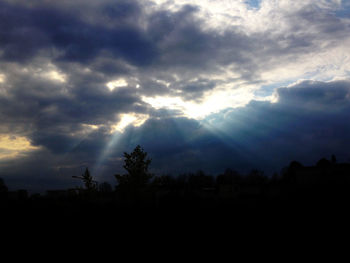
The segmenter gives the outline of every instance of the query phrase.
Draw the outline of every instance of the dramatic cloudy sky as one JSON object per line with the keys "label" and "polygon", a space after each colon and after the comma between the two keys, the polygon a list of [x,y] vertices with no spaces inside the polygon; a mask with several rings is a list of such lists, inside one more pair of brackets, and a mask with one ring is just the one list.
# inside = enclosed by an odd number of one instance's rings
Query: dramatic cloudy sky
{"label": "dramatic cloudy sky", "polygon": [[132,149],[140,143],[153,159],[152,170],[156,174],[195,171],[200,168],[214,174],[221,172],[228,167],[242,171],[258,168],[269,172],[278,171],[292,160],[298,160],[305,164],[311,164],[321,158],[335,154],[339,161],[350,161],[350,1],[346,0],[152,0],[0,0],[0,175],[11,188],[21,187],[38,190],[78,185],[70,176],[79,175],[87,165],[98,180],[114,182],[112,174],[122,172],[122,153]]}

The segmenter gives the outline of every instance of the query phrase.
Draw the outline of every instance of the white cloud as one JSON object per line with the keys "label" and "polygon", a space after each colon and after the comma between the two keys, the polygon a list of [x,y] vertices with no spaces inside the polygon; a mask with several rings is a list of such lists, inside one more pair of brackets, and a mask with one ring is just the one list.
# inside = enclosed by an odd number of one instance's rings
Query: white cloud
{"label": "white cloud", "polygon": [[24,137],[19,137],[11,136],[4,134],[0,134],[0,160],[5,159],[12,159],[17,157],[21,154],[24,154],[29,152],[35,150],[39,149],[39,147],[35,147],[31,145],[28,139]]}
{"label": "white cloud", "polygon": [[0,83],[4,83],[5,81],[5,75],[4,74],[0,74]]}
{"label": "white cloud", "polygon": [[119,132],[123,132],[127,126],[132,125],[135,127],[141,126],[148,118],[148,115],[144,114],[141,114],[131,113],[129,114],[121,114],[120,119],[118,123],[112,127],[112,132],[118,131]]}
{"label": "white cloud", "polygon": [[[257,98],[256,91],[266,86],[273,86],[277,83],[293,83],[299,79],[329,80],[336,79],[347,79],[350,75],[350,23],[348,19],[335,17],[335,11],[341,8],[341,0],[307,0],[303,1],[281,0],[263,0],[258,8],[251,8],[245,0],[154,0],[155,5],[149,5],[150,2],[129,2],[141,8],[148,8],[146,13],[140,11],[141,24],[136,21],[131,35],[146,39],[145,43],[156,50],[155,55],[145,56],[147,66],[132,64],[134,54],[119,50],[114,54],[108,43],[99,49],[100,38],[96,43],[91,40],[91,47],[96,47],[96,54],[91,56],[85,54],[85,61],[61,61],[55,59],[65,54],[65,50],[55,46],[56,52],[51,58],[48,52],[43,51],[28,63],[8,63],[0,77],[0,83],[4,84],[6,75],[6,90],[1,86],[0,94],[4,94],[13,87],[25,86],[31,81],[33,87],[31,96],[44,96],[69,95],[73,98],[83,94],[86,99],[95,98],[96,94],[107,94],[106,89],[112,92],[108,95],[120,96],[118,89],[128,98],[133,97],[142,106],[142,101],[157,109],[167,108],[181,111],[184,116],[200,119],[211,113],[230,107],[240,107]],[[89,25],[94,24],[103,27],[101,11],[106,3],[114,3],[107,0],[98,3],[94,1],[73,1],[54,2],[39,0],[32,4],[23,4],[32,6],[44,4],[63,13],[79,9],[75,16],[88,24],[83,26],[89,33]],[[130,123],[137,123],[140,118],[129,113],[130,108],[126,107],[117,114],[125,113],[117,129],[122,130]],[[186,5],[198,6],[197,10],[182,16],[177,13]],[[111,37],[114,27],[106,26],[107,40]],[[161,36],[152,41],[151,32],[159,30]],[[273,100],[272,91],[259,99]],[[159,14],[161,25],[150,23]],[[102,100],[93,109],[104,107]],[[54,84],[47,88],[46,81]],[[145,24],[156,27],[149,29]],[[143,50],[141,45],[136,53]],[[181,20],[176,20],[178,14]],[[128,53],[123,57],[122,52]],[[164,13],[158,14],[161,9]]]}
{"label": "white cloud", "polygon": [[111,81],[106,84],[107,88],[111,91],[116,90],[114,89],[124,87],[128,86],[128,84],[126,80],[122,78],[119,79]]}

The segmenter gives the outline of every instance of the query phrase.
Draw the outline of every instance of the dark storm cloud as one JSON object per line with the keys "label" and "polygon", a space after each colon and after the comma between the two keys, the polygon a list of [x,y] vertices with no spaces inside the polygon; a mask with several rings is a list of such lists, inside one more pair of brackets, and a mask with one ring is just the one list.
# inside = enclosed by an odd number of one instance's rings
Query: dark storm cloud
{"label": "dark storm cloud", "polygon": [[[282,88],[277,91],[279,102],[274,104],[254,101],[242,108],[230,109],[209,117],[203,123],[182,117],[178,109],[155,109],[141,100],[143,96],[177,96],[185,100],[201,101],[207,91],[212,91],[221,84],[231,83],[233,90],[237,80],[250,84],[262,82],[261,75],[266,71],[282,68],[291,61],[299,61],[303,55],[310,55],[341,44],[349,35],[349,24],[332,13],[318,9],[311,5],[290,14],[282,12],[284,30],[266,25],[266,29],[254,31],[238,25],[219,29],[206,27],[206,18],[200,16],[201,9],[193,5],[187,5],[175,10],[156,9],[151,12],[147,11],[150,6],[148,2],[134,1],[30,1],[0,1],[0,74],[4,74],[4,81],[0,81],[0,133],[26,137],[38,150],[11,162],[1,161],[1,166],[5,175],[29,174],[23,182],[33,181],[38,173],[43,181],[47,174],[59,175],[55,167],[66,167],[67,174],[75,173],[81,163],[93,167],[112,139],[111,127],[118,122],[122,113],[147,113],[152,118],[140,127],[129,127],[124,134],[119,136],[118,149],[105,160],[106,174],[121,165],[114,164],[124,150],[130,150],[139,142],[154,158],[155,169],[168,168],[175,171],[203,168],[214,172],[227,167],[243,169],[247,167],[270,168],[285,164],[292,159],[314,160],[323,155],[335,153],[344,156],[347,145],[349,106],[349,83],[345,81],[329,82],[303,82],[290,88]],[[106,88],[107,82],[123,78],[128,84],[110,91]],[[64,75],[64,81],[58,81],[46,76],[52,71]],[[215,74],[221,74],[226,70],[235,73],[236,78],[230,77],[216,79]]]}
{"label": "dark storm cloud", "polygon": [[61,53],[54,58],[61,61],[86,63],[99,56],[102,51],[107,51],[116,58],[122,58],[132,64],[139,66],[148,65],[153,62],[160,67],[174,67],[213,68],[212,64],[215,60],[222,65],[234,62],[239,63],[241,67],[246,68],[245,64],[251,68],[250,58],[242,53],[255,49],[254,45],[255,41],[239,31],[232,31],[220,36],[215,31],[207,32],[203,31],[200,26],[200,19],[193,17],[198,8],[187,6],[176,12],[162,11],[154,14],[143,23],[149,23],[148,30],[141,29],[141,25],[136,24],[124,23],[125,17],[134,17],[141,16],[142,11],[135,1],[131,2],[122,2],[117,5],[109,4],[103,7],[103,14],[108,17],[112,16],[115,21],[123,21],[112,28],[99,24],[90,24],[71,13],[64,10],[47,7],[36,7],[32,8],[2,3],[2,10],[1,17],[2,21],[1,36],[3,51],[2,58],[6,60],[20,61],[32,58],[42,49],[57,48]]}
{"label": "dark storm cloud", "polygon": [[[231,158],[237,155],[238,151],[233,149],[223,141],[224,140],[204,127],[196,120],[184,118],[165,118],[161,119],[150,119],[142,126],[138,128],[129,128],[121,140],[120,147],[131,151],[135,144],[141,144],[149,153],[153,160],[153,167],[156,172],[165,173],[169,172],[178,173],[200,169],[204,169],[210,172],[219,171],[222,167],[231,166]],[[240,163],[234,163],[242,169],[242,163],[247,164],[247,160],[240,159]]]}
{"label": "dark storm cloud", "polygon": [[216,85],[220,83],[220,81],[202,79],[198,79],[196,80],[183,83],[182,86],[180,83],[181,96],[185,98],[185,99],[194,100],[194,101],[201,98],[204,92],[209,91],[215,88]]}
{"label": "dark storm cloud", "polygon": [[349,81],[334,81],[330,82],[310,81],[304,81],[299,84],[293,86],[293,88],[281,88],[277,90],[277,93],[280,103],[292,105],[298,105],[303,108],[305,107],[317,110],[318,109],[322,110],[331,109],[337,109],[348,106],[350,97],[349,90]]}
{"label": "dark storm cloud", "polygon": [[[137,65],[149,64],[156,55],[153,44],[142,30],[132,25],[122,23],[114,28],[108,28],[101,25],[95,25],[89,24],[73,14],[61,10],[48,7],[36,7],[32,8],[14,5],[10,4],[0,3],[2,24],[0,39],[2,43],[3,51],[2,59],[14,61],[18,61],[29,59],[35,55],[42,49],[49,48],[57,48],[64,53],[60,55],[55,59],[69,61],[86,62],[96,57],[104,49],[110,51],[113,56],[125,58],[128,62]],[[107,17],[113,16],[114,20],[122,20],[127,16],[137,16],[140,11],[135,2],[121,2],[121,5],[105,6],[103,11]]]}
{"label": "dark storm cloud", "polygon": [[119,119],[118,114],[125,112],[147,112],[148,108],[138,97],[126,88],[110,91],[106,89],[100,79],[92,74],[85,75],[85,78],[77,74],[72,88],[72,83],[59,83],[42,78],[39,76],[31,76],[31,73],[20,73],[7,79],[4,85],[6,92],[6,96],[0,96],[0,104],[1,132],[15,134],[25,136],[31,141],[33,145],[46,147],[57,153],[67,151],[68,147],[81,139],[81,133],[88,128],[83,125],[96,125],[105,126],[108,131],[110,125],[116,124]]}
{"label": "dark storm cloud", "polygon": [[[226,42],[234,48],[238,45],[247,48],[247,44],[242,43],[239,36],[235,36],[234,42],[219,38],[212,32],[205,32],[200,27],[200,21],[194,17],[197,8],[190,6],[186,6],[176,12],[164,11],[156,12],[139,23],[135,23],[138,17],[144,17],[143,11],[137,2],[118,1],[117,4],[108,3],[99,7],[102,10],[92,13],[92,20],[102,17],[107,19],[105,25],[99,21],[91,23],[71,11],[46,4],[35,6],[28,6],[16,4],[1,3],[1,31],[0,35],[2,51],[0,57],[2,61],[25,63],[31,65],[33,60],[39,58],[44,58],[49,60],[70,77],[70,81],[77,85],[75,67],[84,66],[102,74],[100,82],[106,83],[112,76],[137,77],[141,85],[141,90],[144,95],[174,94],[174,90],[186,89],[180,95],[191,97],[186,93],[195,93],[195,86],[199,98],[204,90],[193,85],[180,84],[173,87],[164,87],[148,77],[174,80],[171,75],[176,73],[181,74],[181,78],[193,78],[192,71],[215,68],[215,61],[218,57],[218,51],[226,46]],[[137,66],[136,70],[131,70],[126,64]],[[189,73],[184,75],[184,69]],[[142,24],[148,24],[147,28]]]}
{"label": "dark storm cloud", "polygon": [[[89,0],[85,6],[75,6],[66,1],[55,4],[39,1],[37,5],[27,5],[20,1],[11,3],[1,2],[1,36],[2,60],[32,63],[30,59],[44,56],[57,65],[70,79],[71,90],[82,101],[87,100],[87,105],[93,104],[96,111],[105,112],[105,104],[102,99],[95,102],[91,101],[93,89],[100,89],[114,76],[137,77],[141,85],[138,95],[154,96],[167,94],[181,96],[185,99],[200,99],[206,91],[214,88],[216,83],[204,74],[219,72],[218,68],[230,65],[243,78],[256,83],[262,70],[277,67],[292,55],[296,58],[300,54],[306,54],[317,48],[317,41],[333,39],[339,41],[346,36],[345,32],[349,30],[345,23],[335,16],[316,9],[311,5],[288,17],[287,23],[291,30],[287,32],[277,32],[269,31],[262,33],[245,32],[239,27],[232,27],[220,33],[213,30],[202,29],[203,19],[196,16],[199,11],[198,7],[191,5],[184,6],[177,11],[164,10],[155,12],[148,16],[143,11],[144,6],[136,1],[103,1],[92,13]],[[103,75],[97,77],[77,74],[75,61]],[[155,82],[156,78],[175,83],[168,86]],[[133,70],[125,66],[125,62],[140,67]],[[197,84],[190,80],[202,74],[201,80]],[[181,78],[178,83],[172,76],[176,72]],[[70,112],[78,115],[83,112],[78,109]],[[89,21],[83,15],[84,11],[91,16]],[[25,90],[38,89],[33,87],[27,85]],[[91,96],[84,91],[88,85]],[[20,82],[15,84],[24,91]],[[269,61],[278,55],[279,60]],[[83,96],[77,90],[84,92]],[[44,87],[40,93],[45,92]]]}
{"label": "dark storm cloud", "polygon": [[44,149],[32,155],[23,156],[20,158],[14,160],[0,161],[0,170],[1,168],[0,177],[5,179],[6,183],[10,188],[10,190],[23,189],[27,189],[32,192],[43,192],[52,189],[65,189],[80,186],[80,183],[70,177],[73,175],[80,175],[83,171],[88,163],[80,160],[90,160],[84,156],[70,155],[60,156],[54,155],[49,151]]}
{"label": "dark storm cloud", "polygon": [[[79,63],[108,77],[119,74],[128,77],[137,77],[139,82],[147,84],[141,86],[142,95],[167,94],[173,95],[175,90],[184,90],[179,93],[185,99],[203,97],[203,89],[198,88],[196,93],[192,87],[188,93],[190,82],[186,85],[181,82],[188,82],[199,75],[207,81],[212,81],[207,74],[221,73],[224,68],[234,72],[244,79],[252,83],[257,83],[263,71],[280,67],[283,63],[298,59],[302,55],[319,50],[321,44],[331,47],[348,36],[349,25],[333,14],[317,8],[311,4],[291,14],[281,14],[286,31],[281,31],[268,27],[262,32],[252,32],[242,26],[234,26],[221,30],[209,29],[204,27],[206,21],[204,17],[199,17],[200,8],[193,5],[186,5],[175,11],[165,10],[157,10],[149,14],[145,11],[149,4],[136,1],[103,1],[99,4],[91,5],[92,1],[87,1],[84,6],[63,1],[56,4],[38,1],[36,5],[27,5],[18,0],[12,4],[1,2],[1,29],[0,34],[2,53],[1,58],[5,60],[30,63],[32,58],[39,56],[48,58],[63,71],[67,71],[67,64]],[[180,76],[180,83],[173,80],[174,85],[165,88],[149,81],[149,77],[162,80],[171,79],[174,74]],[[132,70],[127,67],[126,63],[137,67]]]}
{"label": "dark storm cloud", "polygon": [[141,144],[155,157],[155,164],[160,171],[176,171],[205,168],[213,172],[219,172],[228,167],[237,169],[258,168],[266,170],[270,172],[277,171],[292,160],[298,160],[311,164],[323,157],[328,157],[332,154],[336,154],[343,161],[347,161],[350,157],[348,150],[350,146],[349,136],[350,128],[350,81],[321,82],[305,81],[288,88],[281,88],[277,90],[279,101],[276,103],[253,101],[244,107],[233,109],[228,109],[223,112],[212,115],[200,123],[194,120],[183,118],[171,118],[160,120],[150,120],[139,128],[131,128],[125,138],[126,145],[122,146]]}
{"label": "dark storm cloud", "polygon": [[[56,180],[61,180],[57,171],[57,167],[62,167],[61,174],[70,175],[78,172],[80,164],[91,167],[96,167],[96,162],[102,155],[108,145],[112,145],[112,149],[103,159],[99,165],[103,167],[96,176],[101,180],[110,180],[113,184],[112,175],[116,172],[122,172],[122,152],[132,150],[137,144],[141,144],[153,159],[152,168],[157,173],[178,173],[200,169],[213,173],[221,172],[227,167],[246,172],[250,169],[256,168],[265,170],[269,173],[278,172],[292,160],[298,160],[306,164],[312,164],[322,157],[328,157],[332,154],[336,155],[340,161],[347,161],[350,157],[348,151],[350,147],[349,135],[350,131],[350,81],[321,82],[311,81],[305,81],[287,88],[281,88],[277,90],[279,100],[275,103],[260,101],[253,101],[244,107],[229,109],[217,114],[213,114],[201,122],[191,119],[160,114],[161,118],[152,117],[139,127],[129,126],[123,134],[109,134],[106,130],[100,129],[95,131],[75,142],[67,141],[73,139],[68,136],[59,139],[57,133],[46,138],[43,132],[35,134],[40,137],[35,139],[49,148],[55,155],[43,149],[36,155],[30,155],[26,158],[21,158],[25,168],[30,170],[36,158],[43,158],[42,167],[55,167]],[[2,165],[5,178],[9,164]],[[109,144],[116,138],[115,144]],[[68,144],[72,149],[67,150]],[[56,154],[62,152],[66,154]]]}
{"label": "dark storm cloud", "polygon": [[234,63],[240,66],[236,68],[237,72],[245,74],[249,66],[250,73],[254,71],[252,57],[247,56],[248,52],[257,49],[255,36],[249,37],[237,27],[222,33],[212,30],[201,28],[204,23],[203,19],[197,17],[198,8],[188,5],[176,12],[163,11],[155,13],[150,20],[149,33],[157,43],[160,55],[154,66],[156,70],[160,67],[164,70],[170,70],[174,73],[179,73],[184,80],[187,81],[197,74],[209,72],[211,73],[220,72],[218,67],[227,66]]}

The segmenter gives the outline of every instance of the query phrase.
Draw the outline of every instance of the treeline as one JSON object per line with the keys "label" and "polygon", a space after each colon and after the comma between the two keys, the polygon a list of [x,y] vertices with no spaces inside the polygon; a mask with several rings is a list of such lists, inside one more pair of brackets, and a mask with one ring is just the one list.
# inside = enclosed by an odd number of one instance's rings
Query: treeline
{"label": "treeline", "polygon": [[124,153],[124,167],[127,173],[114,175],[116,182],[116,187],[108,183],[97,183],[87,168],[83,175],[73,177],[83,181],[85,187],[62,190],[49,191],[44,195],[36,194],[29,196],[25,190],[9,191],[3,180],[0,180],[0,204],[5,207],[22,206],[42,208],[68,208],[73,210],[80,207],[102,207],[111,209],[120,208],[192,209],[203,208],[218,208],[223,207],[232,209],[233,207],[262,206],[300,205],[306,207],[309,202],[320,204],[333,200],[338,204],[348,201],[350,196],[349,192],[350,182],[350,163],[337,163],[335,156],[332,156],[331,160],[322,159],[314,166],[306,166],[294,161],[279,174],[268,176],[261,171],[253,170],[247,174],[241,174],[234,170],[228,169],[223,173],[216,176],[209,175],[202,171],[174,176],[169,175],[155,176],[148,171],[152,160],[147,157],[147,153],[138,145],[132,153]]}

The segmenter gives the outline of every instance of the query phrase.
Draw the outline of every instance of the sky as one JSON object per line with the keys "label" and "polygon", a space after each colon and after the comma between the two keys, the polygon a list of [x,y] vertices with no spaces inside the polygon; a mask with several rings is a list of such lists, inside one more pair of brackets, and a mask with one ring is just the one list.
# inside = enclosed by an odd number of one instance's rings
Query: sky
{"label": "sky", "polygon": [[244,172],[254,169],[264,170],[267,174],[279,171],[295,159],[309,166],[323,157],[329,158],[333,153],[341,163],[350,161],[350,0],[191,0],[60,0],[0,0],[0,175],[11,189],[26,188],[35,191],[73,187],[80,184],[70,177],[81,174],[87,166],[96,180],[114,182],[113,174],[123,173],[123,152],[131,152],[139,143],[152,159],[151,169],[156,174],[177,174],[201,169],[212,174],[218,174],[229,168]]}

